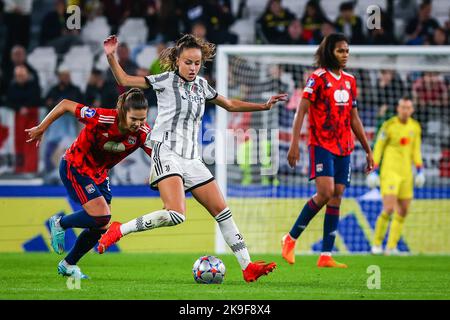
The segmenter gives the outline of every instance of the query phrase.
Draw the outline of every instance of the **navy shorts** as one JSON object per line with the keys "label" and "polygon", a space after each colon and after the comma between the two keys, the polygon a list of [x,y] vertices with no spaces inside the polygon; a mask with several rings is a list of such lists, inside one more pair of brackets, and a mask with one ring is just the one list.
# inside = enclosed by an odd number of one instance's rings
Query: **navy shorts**
{"label": "navy shorts", "polygon": [[62,181],[71,199],[78,203],[82,205],[89,201],[98,197],[103,196],[108,204],[111,204],[112,194],[109,185],[109,178],[107,177],[102,183],[98,185],[89,177],[81,174],[74,168],[63,158],[60,163],[59,173]]}
{"label": "navy shorts", "polygon": [[309,145],[310,169],[310,175],[309,179],[312,180],[320,176],[325,176],[334,177],[335,184],[342,184],[348,187],[350,186],[351,172],[350,155],[344,156],[338,156],[323,148],[315,145]]}

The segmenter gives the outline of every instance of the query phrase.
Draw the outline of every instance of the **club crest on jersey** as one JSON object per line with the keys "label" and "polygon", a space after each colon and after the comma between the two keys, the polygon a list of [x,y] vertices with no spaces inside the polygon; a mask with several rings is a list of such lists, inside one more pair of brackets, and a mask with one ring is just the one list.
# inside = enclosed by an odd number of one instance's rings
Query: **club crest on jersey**
{"label": "club crest on jersey", "polygon": [[93,184],[88,184],[90,185],[85,186],[85,190],[90,194],[91,194],[95,192],[95,186],[94,188]]}
{"label": "club crest on jersey", "polygon": [[323,164],[321,163],[319,164],[317,164],[316,167],[316,172],[322,172],[323,170]]}
{"label": "club crest on jersey", "polygon": [[136,144],[137,138],[134,136],[129,136],[128,139],[128,143],[133,145]]}
{"label": "club crest on jersey", "polygon": [[86,106],[85,106],[81,109],[80,114],[81,118],[92,118],[95,114],[96,113],[95,109],[92,109]]}
{"label": "club crest on jersey", "polygon": [[351,89],[351,85],[349,81],[345,81],[345,82],[347,89]]}

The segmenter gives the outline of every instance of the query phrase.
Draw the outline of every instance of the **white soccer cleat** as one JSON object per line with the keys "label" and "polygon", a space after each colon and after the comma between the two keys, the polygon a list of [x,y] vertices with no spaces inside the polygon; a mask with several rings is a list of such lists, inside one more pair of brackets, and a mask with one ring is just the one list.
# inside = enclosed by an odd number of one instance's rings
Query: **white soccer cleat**
{"label": "white soccer cleat", "polygon": [[400,251],[396,248],[392,249],[386,249],[384,254],[387,256],[397,256],[401,255]]}
{"label": "white soccer cleat", "polygon": [[371,253],[374,255],[382,255],[384,253],[383,250],[382,246],[377,246],[373,245],[371,249]]}
{"label": "white soccer cleat", "polygon": [[81,272],[80,268],[76,265],[69,265],[65,260],[61,260],[58,265],[57,270],[60,275],[68,277],[72,277],[78,279],[89,279],[89,277]]}

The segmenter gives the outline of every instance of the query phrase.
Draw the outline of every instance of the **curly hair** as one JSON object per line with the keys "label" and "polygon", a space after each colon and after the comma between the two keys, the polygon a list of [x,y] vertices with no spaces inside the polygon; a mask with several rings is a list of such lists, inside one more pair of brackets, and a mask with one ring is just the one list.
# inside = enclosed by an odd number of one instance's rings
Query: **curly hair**
{"label": "curly hair", "polygon": [[215,45],[191,34],[186,34],[177,40],[174,47],[170,47],[164,50],[160,55],[160,65],[163,71],[176,71],[177,67],[176,63],[183,50],[193,48],[200,49],[202,54],[202,65],[207,61],[211,61],[215,55],[216,47]]}
{"label": "curly hair", "polygon": [[340,33],[333,33],[324,38],[320,44],[315,54],[315,67],[334,69],[338,69],[340,66],[334,54],[334,50],[338,42],[343,41],[349,43],[348,38],[344,34]]}

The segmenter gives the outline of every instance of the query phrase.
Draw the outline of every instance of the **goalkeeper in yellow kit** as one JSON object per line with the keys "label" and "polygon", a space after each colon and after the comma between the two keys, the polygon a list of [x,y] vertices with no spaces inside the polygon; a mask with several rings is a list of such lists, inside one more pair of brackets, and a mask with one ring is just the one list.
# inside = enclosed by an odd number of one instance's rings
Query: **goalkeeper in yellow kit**
{"label": "goalkeeper in yellow kit", "polygon": [[[410,98],[405,97],[399,100],[397,107],[397,115],[385,121],[379,131],[377,137],[374,149],[374,161],[376,170],[367,177],[368,186],[375,189],[379,184],[383,203],[383,210],[377,219],[372,249],[373,254],[383,254],[382,243],[392,216],[393,216],[388,238],[385,254],[389,255],[398,253],[397,245],[401,235],[404,223],[413,195],[414,184],[418,187],[422,187],[426,181],[422,169],[423,165],[421,151],[421,128],[419,123],[410,117],[414,111],[413,104]],[[413,175],[413,163],[416,168],[416,176]]]}

